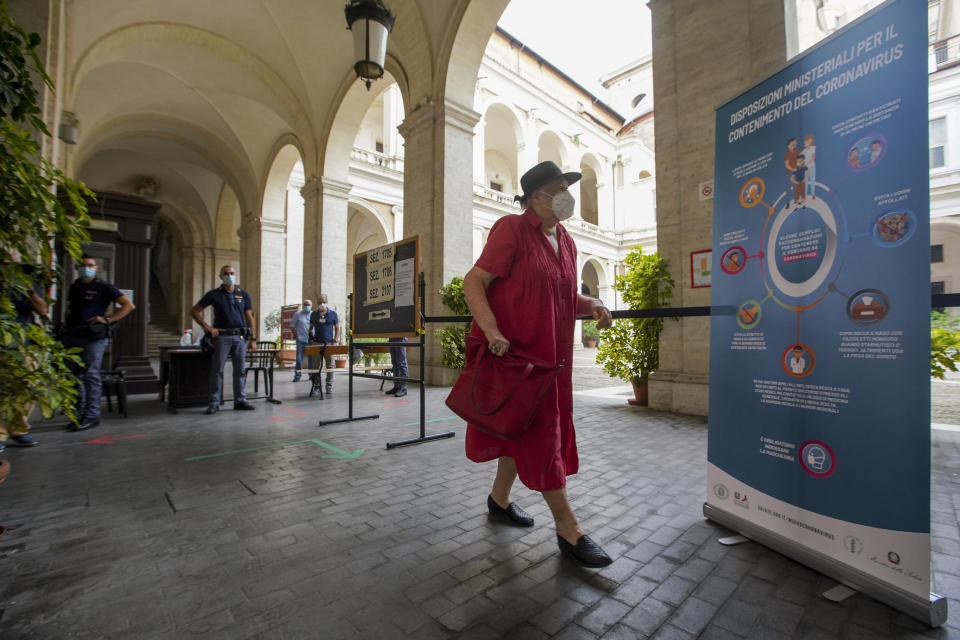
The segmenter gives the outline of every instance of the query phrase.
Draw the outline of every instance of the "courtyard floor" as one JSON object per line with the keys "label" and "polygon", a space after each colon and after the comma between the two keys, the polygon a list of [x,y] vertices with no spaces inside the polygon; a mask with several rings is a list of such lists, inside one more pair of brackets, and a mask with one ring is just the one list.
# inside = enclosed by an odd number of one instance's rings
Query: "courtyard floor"
{"label": "courtyard floor", "polygon": [[453,430],[455,437],[387,451],[385,443],[419,435],[419,394],[395,400],[380,394],[376,380],[357,380],[354,415],[379,414],[378,419],[318,426],[318,420],[347,417],[347,380],[341,376],[327,399],[308,398],[309,382],[291,383],[289,372],[278,373],[276,406],[255,400],[257,411],[203,415],[203,406],[168,414],[154,396],[133,396],[126,419],[105,412],[102,426],[86,433],[70,433],[42,421],[33,430],[41,446],[4,452],[13,469],[0,490],[0,523],[8,528],[0,543],[0,636],[1,640],[76,638],[275,638],[279,639],[396,638],[717,638],[960,638],[960,494],[960,379],[933,383],[932,590],[950,598],[951,620],[933,630],[862,594],[835,605],[820,595],[835,582],[753,541],[727,548],[716,541],[731,532],[703,518],[707,420],[628,406],[629,390],[591,365],[593,350],[577,350],[575,413],[582,471],[569,479],[568,492],[583,527],[616,561],[603,570],[581,570],[559,556],[550,514],[539,495],[517,485],[512,498],[538,520],[533,529],[512,529],[489,521],[485,503],[495,466],[470,464],[463,456],[464,424],[442,404],[448,389],[426,388],[427,434]]}

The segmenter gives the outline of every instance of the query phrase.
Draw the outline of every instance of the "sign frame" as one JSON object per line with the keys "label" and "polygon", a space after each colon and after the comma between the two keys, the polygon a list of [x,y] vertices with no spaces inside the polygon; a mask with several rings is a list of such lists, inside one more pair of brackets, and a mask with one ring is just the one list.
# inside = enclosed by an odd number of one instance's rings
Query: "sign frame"
{"label": "sign frame", "polygon": [[[354,339],[382,337],[418,337],[422,332],[422,321],[419,302],[422,295],[419,285],[419,275],[421,270],[420,235],[416,235],[353,255],[353,292],[350,313],[350,331]],[[367,260],[370,255],[390,248],[394,249],[391,261],[393,282],[392,298],[388,301],[371,304],[368,300],[369,275]],[[398,284],[405,290],[412,286],[411,304],[397,305],[396,288]],[[404,294],[403,301],[408,301]],[[396,278],[402,278],[398,283]]]}

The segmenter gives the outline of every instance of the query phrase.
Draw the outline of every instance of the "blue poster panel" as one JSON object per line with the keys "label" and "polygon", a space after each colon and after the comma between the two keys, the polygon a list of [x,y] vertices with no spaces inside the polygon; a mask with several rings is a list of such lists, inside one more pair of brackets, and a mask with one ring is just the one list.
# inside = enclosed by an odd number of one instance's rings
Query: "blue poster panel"
{"label": "blue poster panel", "polygon": [[917,596],[928,598],[930,553],[929,234],[926,4],[900,0],[880,8],[717,110],[712,302],[730,309],[711,320],[708,503]]}

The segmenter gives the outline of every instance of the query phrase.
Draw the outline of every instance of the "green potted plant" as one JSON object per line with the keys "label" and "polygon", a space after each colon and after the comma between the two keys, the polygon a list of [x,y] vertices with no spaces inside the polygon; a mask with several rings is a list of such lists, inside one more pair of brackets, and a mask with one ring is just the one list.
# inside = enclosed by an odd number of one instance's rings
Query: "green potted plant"
{"label": "green potted plant", "polygon": [[597,328],[595,320],[586,320],[582,322],[582,342],[585,347],[590,348],[595,348],[599,342],[600,332]]}
{"label": "green potted plant", "polygon": [[938,379],[944,379],[947,371],[957,372],[957,363],[960,358],[960,319],[946,313],[934,311],[931,315],[931,377]]}
{"label": "green potted plant", "polygon": [[[635,318],[616,320],[610,328],[601,334],[598,350],[597,361],[608,374],[629,382],[634,386],[635,398],[629,403],[647,405],[647,384],[649,375],[659,367],[659,339],[664,323],[664,318]],[[622,294],[624,302],[633,310],[664,308],[670,306],[674,284],[668,270],[666,261],[655,252],[644,255],[641,247],[635,247],[625,256],[626,274],[615,278],[614,289]]]}
{"label": "green potted plant", "polygon": [[[435,331],[441,345],[443,365],[450,369],[462,369],[465,364],[465,338],[471,323],[453,323]],[[455,315],[471,315],[463,293],[463,277],[456,276],[451,279],[450,283],[438,291],[442,301]]]}
{"label": "green potted plant", "polygon": [[81,184],[70,179],[41,152],[41,142],[51,137],[44,123],[40,91],[55,89],[41,62],[40,35],[27,31],[12,20],[4,4],[0,2],[0,169],[0,244],[3,248],[0,264],[0,420],[13,423],[35,403],[47,419],[60,409],[70,420],[79,419],[73,412],[77,396],[76,379],[69,371],[68,365],[82,364],[78,348],[67,349],[50,334],[46,315],[36,317],[41,324],[22,325],[18,320],[15,302],[38,286],[45,294],[54,285],[69,286],[71,279],[54,261],[53,248],[57,239],[74,260],[80,261],[83,242],[89,241],[86,197],[94,195]]}

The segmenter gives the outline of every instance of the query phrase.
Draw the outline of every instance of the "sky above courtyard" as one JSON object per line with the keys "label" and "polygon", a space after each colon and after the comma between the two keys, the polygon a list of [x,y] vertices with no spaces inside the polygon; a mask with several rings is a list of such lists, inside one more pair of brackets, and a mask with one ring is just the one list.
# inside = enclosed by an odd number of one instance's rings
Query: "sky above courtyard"
{"label": "sky above courtyard", "polygon": [[597,80],[602,76],[650,53],[651,47],[651,19],[646,0],[595,0],[588,2],[581,0],[512,0],[501,17],[498,25],[600,98],[605,91]]}

